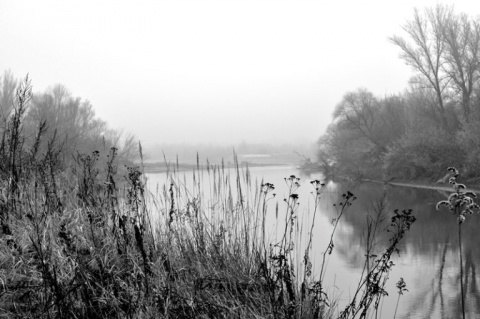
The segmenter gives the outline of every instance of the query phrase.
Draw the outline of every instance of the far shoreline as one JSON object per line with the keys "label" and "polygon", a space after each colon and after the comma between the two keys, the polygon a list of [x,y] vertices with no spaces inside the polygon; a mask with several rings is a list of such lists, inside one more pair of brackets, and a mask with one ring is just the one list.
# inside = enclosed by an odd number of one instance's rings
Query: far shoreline
{"label": "far shoreline", "polygon": [[[154,163],[149,163],[143,164],[143,168],[144,172],[148,174],[163,173],[170,171],[180,172],[181,171],[198,170],[196,169],[205,170],[215,167],[217,168],[222,167],[222,164],[199,164],[201,165],[186,163],[174,163],[156,162]],[[269,163],[247,162],[242,162],[237,164],[229,162],[223,164],[223,168],[229,169],[238,167],[240,168],[269,167],[274,167],[276,166],[287,167],[291,166],[296,168],[295,164],[289,163]]]}

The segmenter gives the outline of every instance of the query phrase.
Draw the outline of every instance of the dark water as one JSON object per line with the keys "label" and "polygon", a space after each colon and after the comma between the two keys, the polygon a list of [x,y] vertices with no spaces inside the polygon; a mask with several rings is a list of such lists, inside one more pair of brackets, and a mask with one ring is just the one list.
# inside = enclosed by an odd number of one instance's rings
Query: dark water
{"label": "dark water", "polygon": [[[378,318],[393,318],[398,296],[395,284],[401,277],[406,281],[408,291],[401,296],[395,318],[461,318],[460,269],[458,227],[455,216],[446,210],[436,211],[435,204],[448,196],[448,192],[414,188],[399,187],[370,183],[354,184],[329,181],[323,191],[313,231],[314,245],[312,252],[315,270],[319,271],[323,253],[327,247],[333,227],[331,220],[337,216],[338,210],[332,205],[341,201],[341,195],[348,190],[355,194],[357,199],[339,222],[334,238],[334,251],[327,259],[324,283],[331,300],[336,300],[340,312],[354,295],[365,261],[365,228],[367,216],[374,213],[373,205],[385,194],[385,202],[390,211],[394,209],[411,209],[417,219],[399,247],[401,253],[391,256],[395,265],[390,273],[386,288],[389,295],[385,297],[378,310]],[[309,176],[302,174],[291,167],[250,168],[251,179],[273,183],[277,194],[276,198],[279,202],[279,219],[271,211],[267,217],[271,226],[271,237],[274,241],[276,230],[283,229],[282,207],[283,199],[289,194],[283,178],[294,174],[300,177],[301,188],[297,191],[301,204],[298,211],[299,224],[305,236],[310,230],[313,202],[312,190],[309,180],[322,178],[315,174]],[[469,215],[462,227],[462,248],[464,268],[463,280],[465,289],[467,318],[480,318],[480,304],[479,277],[477,267],[480,263],[480,249],[477,245],[480,239],[480,215]],[[149,174],[151,186],[166,181],[166,174]],[[378,237],[378,251],[380,254],[388,241],[388,234],[384,233]],[[269,202],[271,208],[275,207],[275,202]],[[371,312],[371,318],[375,318],[375,313]],[[300,253],[298,259],[302,258]]]}
{"label": "dark water", "polygon": [[[401,276],[406,282],[408,291],[401,297],[397,317],[404,318],[461,318],[460,267],[458,228],[456,217],[446,210],[436,211],[435,203],[448,197],[447,192],[414,188],[386,186],[373,184],[363,184],[359,185],[341,185],[349,188],[358,198],[350,212],[345,215],[344,222],[352,226],[350,231],[337,238],[338,246],[346,248],[337,250],[353,272],[363,266],[354,249],[349,248],[361,242],[363,221],[366,214],[366,210],[381,192],[385,192],[388,205],[391,209],[412,209],[417,219],[400,246],[400,255],[394,257],[395,265],[390,275],[388,300],[384,306],[385,314],[390,314],[398,296],[394,285]],[[478,284],[479,278],[476,268],[480,261],[480,250],[477,245],[480,238],[479,225],[480,220],[478,215],[470,215],[462,226],[462,248],[464,268],[463,278],[468,318],[480,318],[480,296]]]}

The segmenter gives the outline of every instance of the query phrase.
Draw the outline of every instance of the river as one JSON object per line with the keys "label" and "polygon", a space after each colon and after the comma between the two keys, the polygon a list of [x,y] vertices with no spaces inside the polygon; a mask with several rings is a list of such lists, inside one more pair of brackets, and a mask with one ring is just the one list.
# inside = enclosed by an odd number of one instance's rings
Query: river
{"label": "river", "polygon": [[[332,254],[327,256],[324,284],[330,299],[338,303],[338,311],[343,310],[354,294],[364,266],[365,256],[364,238],[367,215],[372,215],[375,211],[373,207],[385,193],[384,199],[389,211],[411,209],[417,219],[399,246],[399,254],[392,255],[393,266],[386,287],[388,294],[383,300],[378,311],[378,318],[393,318],[398,298],[396,283],[403,277],[408,289],[400,298],[395,318],[461,318],[458,226],[455,216],[445,209],[437,211],[435,206],[438,201],[446,199],[448,192],[434,190],[369,183],[350,183],[329,181],[323,188],[313,231],[313,240],[314,270],[319,271],[323,254],[327,247],[333,227],[332,220],[338,214],[338,204],[342,199],[341,195],[348,191],[352,192],[357,198],[340,220],[333,238],[334,246]],[[277,221],[284,219],[274,217],[275,200],[279,202],[279,214],[285,214],[283,198],[288,197],[288,189],[284,178],[294,175],[300,178],[299,182],[301,186],[297,191],[300,204],[298,210],[299,224],[305,228],[304,235],[309,232],[314,204],[313,189],[309,181],[323,178],[318,174],[304,175],[293,167],[282,166],[250,167],[249,174],[251,184],[263,181],[275,184],[276,197],[269,202],[269,212],[267,218],[270,232],[269,237],[273,242],[279,229],[283,229],[284,223]],[[462,236],[464,271],[464,280],[467,318],[480,318],[480,305],[479,276],[476,272],[476,266],[480,261],[480,249],[476,246],[480,236],[478,228],[480,215],[469,215],[462,227]],[[167,181],[167,173],[147,174],[150,189],[161,188]],[[388,240],[388,232],[378,237],[379,254]],[[192,172],[179,173],[187,185],[192,179]],[[373,311],[370,317],[375,318]]]}

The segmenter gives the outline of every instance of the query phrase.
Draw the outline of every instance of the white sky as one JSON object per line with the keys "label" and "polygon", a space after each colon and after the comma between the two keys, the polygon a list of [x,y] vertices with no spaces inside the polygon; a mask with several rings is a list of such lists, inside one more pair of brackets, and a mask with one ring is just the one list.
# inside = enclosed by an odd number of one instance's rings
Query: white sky
{"label": "white sky", "polygon": [[[18,78],[30,73],[35,91],[42,91],[54,84],[62,83],[75,95],[90,100],[99,116],[115,128],[123,128],[134,133],[145,143],[208,143],[221,144],[245,142],[313,142],[322,134],[331,120],[333,109],[345,93],[363,86],[379,96],[403,91],[412,72],[398,57],[400,51],[386,39],[394,34],[403,34],[400,26],[413,16],[413,7],[434,6],[438,1],[421,0],[369,1],[264,1],[260,0],[186,1],[38,1],[0,0],[0,71],[10,69]],[[480,1],[475,0],[454,1],[456,10],[476,16],[480,13]]]}

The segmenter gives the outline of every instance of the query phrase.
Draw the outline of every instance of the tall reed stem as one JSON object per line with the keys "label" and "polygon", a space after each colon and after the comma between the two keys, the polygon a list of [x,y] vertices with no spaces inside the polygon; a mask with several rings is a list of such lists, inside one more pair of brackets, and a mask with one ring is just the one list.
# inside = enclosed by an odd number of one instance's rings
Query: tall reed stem
{"label": "tall reed stem", "polygon": [[464,297],[463,277],[463,266],[462,249],[461,230],[461,224],[459,221],[458,235],[459,233],[459,245],[460,265],[460,278],[461,292],[462,312],[462,318],[465,319],[465,307],[464,302],[465,304]]}
{"label": "tall reed stem", "polygon": [[397,300],[396,306],[393,319],[397,318],[396,317],[396,315],[398,307],[400,296],[400,292],[399,294]]}

